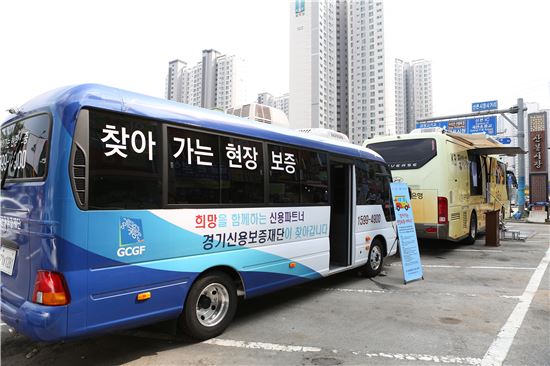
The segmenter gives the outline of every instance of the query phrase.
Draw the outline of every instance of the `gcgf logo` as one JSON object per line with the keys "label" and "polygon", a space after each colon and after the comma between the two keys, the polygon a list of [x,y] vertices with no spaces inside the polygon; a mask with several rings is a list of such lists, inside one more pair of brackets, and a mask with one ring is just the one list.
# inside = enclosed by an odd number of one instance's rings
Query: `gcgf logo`
{"label": "gcgf logo", "polygon": [[124,257],[144,254],[146,248],[145,245],[139,245],[144,242],[143,227],[140,219],[122,217],[120,218],[119,235],[119,248],[117,251],[117,257]]}

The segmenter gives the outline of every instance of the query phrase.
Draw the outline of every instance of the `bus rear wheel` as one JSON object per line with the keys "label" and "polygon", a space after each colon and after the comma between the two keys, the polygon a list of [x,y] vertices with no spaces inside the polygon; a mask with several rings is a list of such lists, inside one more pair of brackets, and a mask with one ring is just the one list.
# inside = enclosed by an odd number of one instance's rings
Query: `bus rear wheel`
{"label": "bus rear wheel", "polygon": [[381,272],[383,265],[383,261],[384,257],[382,244],[379,239],[374,239],[371,245],[368,256],[368,260],[361,272],[365,275],[364,276],[369,278],[377,276]]}
{"label": "bus rear wheel", "polygon": [[207,274],[199,278],[192,286],[188,294],[182,314],[180,318],[180,324],[184,332],[193,338],[200,340],[205,340],[219,335],[225,330],[232,320],[236,312],[237,304],[237,300],[236,287],[232,279],[226,274],[222,272],[216,271]]}
{"label": "bus rear wheel", "polygon": [[470,245],[474,244],[476,239],[477,233],[477,216],[475,212],[472,212],[470,221],[470,225],[468,234],[467,238],[464,241],[465,244]]}

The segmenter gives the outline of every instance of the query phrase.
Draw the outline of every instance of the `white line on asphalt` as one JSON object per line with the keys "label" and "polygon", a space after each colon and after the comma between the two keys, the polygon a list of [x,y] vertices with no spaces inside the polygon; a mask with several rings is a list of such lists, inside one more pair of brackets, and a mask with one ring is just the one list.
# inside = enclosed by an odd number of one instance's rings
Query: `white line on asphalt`
{"label": "white line on asphalt", "polygon": [[518,267],[498,266],[469,266],[471,267],[466,267],[464,268],[475,269],[494,269],[513,270],[534,270],[537,268],[531,267]]}
{"label": "white line on asphalt", "polygon": [[[426,268],[436,268],[471,269],[484,269],[507,270],[534,270],[537,268],[531,267],[521,267],[499,266],[469,266],[447,265],[424,264],[423,264],[422,266]],[[392,263],[391,266],[401,266],[401,263]]]}
{"label": "white line on asphalt", "polygon": [[443,356],[439,356],[419,354],[400,354],[378,353],[369,353],[351,352],[355,355],[362,355],[366,356],[370,358],[384,358],[396,360],[411,361],[423,361],[436,363],[455,364],[480,365],[482,359],[478,358],[465,357]]}
{"label": "white line on asphalt", "polygon": [[508,353],[517,332],[521,326],[524,319],[528,311],[533,298],[537,292],[538,288],[550,261],[550,248],[549,248],[536,269],[518,303],[486,353],[482,361],[482,366],[495,365],[502,365]]}
{"label": "white line on asphalt", "polygon": [[499,298],[514,299],[521,299],[521,296],[506,295],[502,295],[498,297],[501,297]]}
{"label": "white line on asphalt", "polygon": [[323,290],[328,291],[348,292],[357,293],[375,293],[380,294],[387,293],[387,291],[381,290],[358,289],[344,288],[323,288]]}
{"label": "white line on asphalt", "polygon": [[260,349],[273,351],[292,352],[320,352],[322,348],[302,346],[286,345],[258,342],[249,342],[234,340],[230,340],[214,338],[205,341],[202,343],[221,346],[227,347],[231,347],[251,349]]}
{"label": "white line on asphalt", "polygon": [[[406,361],[422,361],[438,363],[455,364],[479,365],[482,360],[478,358],[446,356],[439,356],[419,354],[394,354],[381,352],[379,353],[370,353],[356,352],[352,351],[351,353],[356,356],[365,356],[369,358],[383,358]],[[251,349],[259,349],[271,351],[294,352],[319,352],[323,349],[315,347],[287,345],[259,342],[247,342],[243,341],[214,338],[201,342],[207,344],[228,347]],[[336,350],[332,350],[332,352],[341,354],[345,352]]]}
{"label": "white line on asphalt", "polygon": [[7,326],[7,324],[2,322],[1,321],[0,326]]}
{"label": "white line on asphalt", "polygon": [[[352,352],[351,353],[356,356],[365,356],[369,358],[385,358],[404,361],[424,361],[428,362],[473,365],[480,365],[481,358],[465,357],[443,356],[438,356],[408,353],[386,353],[384,352],[374,353]],[[212,338],[201,343],[218,346],[254,349],[260,349],[268,351],[295,352],[319,352],[323,350],[318,347],[294,346],[281,344],[258,342],[250,342],[238,341],[230,339],[226,339]],[[333,353],[343,353],[342,351],[332,350]]]}
{"label": "white line on asphalt", "polygon": [[503,250],[489,249],[453,249],[453,251],[460,252],[503,252]]}

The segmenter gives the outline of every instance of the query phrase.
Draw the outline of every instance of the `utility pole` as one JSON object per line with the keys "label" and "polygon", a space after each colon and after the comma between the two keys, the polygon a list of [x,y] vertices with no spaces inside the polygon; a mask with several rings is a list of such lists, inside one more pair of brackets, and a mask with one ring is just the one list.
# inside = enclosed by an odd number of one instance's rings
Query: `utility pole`
{"label": "utility pole", "polygon": [[[525,165],[525,157],[521,154],[518,158],[518,203],[518,209],[523,218],[525,206],[525,178],[526,174]],[[518,98],[517,103],[518,110],[517,113],[517,128],[518,146],[523,150],[525,150],[525,143],[524,120],[524,113],[523,98]]]}

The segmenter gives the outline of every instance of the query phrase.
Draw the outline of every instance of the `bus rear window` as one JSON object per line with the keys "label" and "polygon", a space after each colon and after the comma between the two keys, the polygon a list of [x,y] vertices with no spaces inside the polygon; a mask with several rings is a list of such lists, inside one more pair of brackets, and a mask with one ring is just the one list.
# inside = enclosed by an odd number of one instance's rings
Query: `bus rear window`
{"label": "bus rear window", "polygon": [[8,169],[6,179],[11,180],[40,180],[46,177],[48,156],[48,146],[50,127],[50,117],[46,114],[40,114],[21,120],[14,122],[2,127],[1,132],[1,150],[0,165],[2,177],[4,174],[7,167]]}
{"label": "bus rear window", "polygon": [[367,148],[374,150],[382,156],[387,163],[390,169],[417,169],[423,166],[437,155],[436,143],[435,139],[408,139],[406,140],[390,141],[378,143],[368,144]]}

